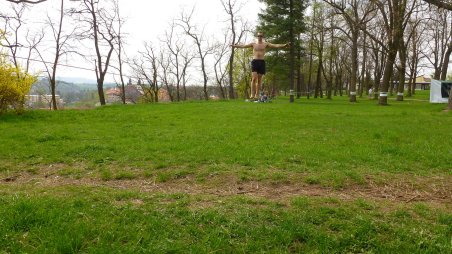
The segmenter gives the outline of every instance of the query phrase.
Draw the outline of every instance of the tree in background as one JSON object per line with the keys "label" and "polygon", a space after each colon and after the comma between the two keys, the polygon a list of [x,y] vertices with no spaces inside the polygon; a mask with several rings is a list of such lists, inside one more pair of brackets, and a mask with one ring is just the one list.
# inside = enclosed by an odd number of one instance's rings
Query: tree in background
{"label": "tree in background", "polygon": [[[26,4],[20,4],[16,5],[11,5],[7,13],[3,13],[3,9],[0,14],[3,25],[4,36],[0,45],[2,47],[8,49],[9,57],[15,68],[23,67],[25,72],[28,72],[32,58],[32,54],[41,42],[44,36],[43,32],[32,33],[26,26],[25,14],[28,9]],[[27,57],[23,57],[25,53]]]}
{"label": "tree in background", "polygon": [[176,32],[176,24],[174,20],[170,23],[169,28],[165,32],[165,38],[163,41],[168,51],[168,57],[170,68],[168,69],[170,74],[172,75],[175,80],[176,90],[176,96],[175,100],[180,102],[180,87],[182,80],[182,67],[180,63],[181,61],[181,53],[184,49],[184,45],[181,40],[180,36]]}
{"label": "tree in background", "polygon": [[426,58],[431,64],[433,66],[434,70],[433,78],[439,80],[445,80],[449,63],[450,56],[452,52],[452,12],[445,10],[439,9],[434,7],[427,13],[429,17],[426,23],[427,29],[425,32],[429,35],[431,39],[426,43],[427,51],[423,51]]}
{"label": "tree in background", "polygon": [[[231,38],[229,45],[234,45],[240,42],[245,33],[246,30],[248,30],[247,26],[247,22],[242,20],[240,17],[236,17],[241,8],[243,4],[239,4],[236,0],[220,0],[221,3],[228,17],[230,25],[231,25],[229,29],[231,33],[230,40]],[[235,55],[235,51],[231,49],[229,60],[228,69],[229,85],[229,98],[232,99],[234,98],[234,80],[233,69]],[[239,24],[241,28],[239,32],[238,28]]]}
{"label": "tree in background", "polygon": [[196,49],[197,47],[198,56],[200,60],[201,68],[203,79],[203,91],[204,99],[207,100],[209,99],[207,88],[208,79],[206,61],[207,56],[213,53],[213,47],[210,46],[208,41],[205,39],[206,35],[205,35],[204,31],[198,31],[197,27],[193,24],[192,17],[194,13],[195,9],[193,8],[190,14],[183,12],[181,14],[178,25],[183,29],[185,34],[189,37],[193,39]]}
{"label": "tree in background", "polygon": [[64,6],[64,0],[61,0],[60,4],[59,15],[58,21],[54,21],[47,13],[47,24],[51,29],[53,38],[52,42],[54,42],[54,58],[52,63],[46,62],[43,57],[40,50],[36,50],[38,53],[46,70],[48,77],[50,85],[51,97],[51,106],[53,110],[57,110],[56,91],[56,79],[57,69],[60,61],[63,56],[75,51],[70,49],[72,45],[69,45],[70,40],[72,40],[74,35],[77,28],[73,27],[71,32],[65,33],[63,30],[63,23],[66,16]]}
{"label": "tree in background", "polygon": [[407,69],[408,57],[408,48],[411,41],[412,43],[413,38],[416,34],[417,26],[420,24],[421,20],[418,15],[418,11],[414,10],[418,9],[416,5],[416,1],[413,2],[412,10],[407,12],[404,19],[401,27],[404,32],[404,38],[398,42],[400,43],[398,47],[399,59],[400,64],[398,67],[399,73],[397,91],[397,101],[403,101],[404,97],[404,92],[406,76],[408,68]]}
{"label": "tree in background", "polygon": [[[305,23],[304,14],[306,6],[306,1],[302,0],[258,0],[266,4],[266,8],[259,15],[259,24],[257,29],[265,34],[267,39],[280,43],[291,42],[291,50],[288,52],[281,52],[279,51],[271,52],[265,57],[268,64],[268,74],[275,74],[275,81],[280,89],[288,89],[293,90],[295,81],[295,70],[301,68],[301,62],[296,60],[302,59],[294,54],[302,55],[302,47],[300,38],[300,34],[305,31]],[[301,73],[297,72],[297,79],[301,81]],[[291,95],[293,100],[293,92]]]}
{"label": "tree in background", "polygon": [[[143,89],[144,93],[144,102],[158,102],[159,96],[158,98],[160,86],[158,84],[158,74],[160,65],[158,61],[158,57],[154,51],[154,49],[151,44],[145,43],[144,46],[144,51],[139,51],[140,57],[134,58],[130,66],[135,74],[135,77],[139,80],[138,85]],[[147,82],[141,82],[142,79]]]}
{"label": "tree in background", "polygon": [[18,4],[21,3],[36,4],[41,3],[46,1],[48,0],[34,0],[36,1],[30,0],[5,0],[9,2]]}
{"label": "tree in background", "polygon": [[[220,98],[225,99],[227,98],[227,88],[225,83],[228,69],[228,65],[224,63],[224,59],[226,55],[229,51],[229,46],[227,42],[228,38],[228,33],[225,33],[223,42],[217,42],[214,46],[214,51],[213,55],[214,59],[214,67],[213,65],[214,71],[216,84],[217,84],[220,91]],[[229,62],[230,63],[231,62],[231,58],[230,57]]]}
{"label": "tree in background", "polygon": [[[350,90],[350,102],[356,102],[356,89],[358,78],[358,61],[358,48],[359,50],[358,42],[361,30],[372,17],[372,15],[374,8],[369,2],[365,1],[352,0],[350,1],[328,0],[322,0],[327,3],[333,7],[337,14],[342,16],[346,24],[347,30],[343,30],[346,35],[348,36],[351,43],[351,56],[352,68]],[[337,27],[339,29],[343,28]]]}
{"label": "tree in background", "polygon": [[103,88],[105,77],[109,68],[112,55],[116,44],[117,36],[114,29],[118,17],[112,6],[118,0],[112,0],[104,1],[104,4],[113,8],[112,9],[108,9],[95,0],[80,0],[79,8],[72,10],[72,13],[77,17],[79,22],[85,24],[84,31],[80,34],[80,38],[92,40],[95,52],[94,61],[98,92],[101,106],[106,104]]}
{"label": "tree in background", "polygon": [[[243,50],[235,53],[234,63],[232,67],[233,71],[233,78],[236,84],[236,91],[238,96],[242,98],[249,98],[251,94],[250,79],[251,81],[251,71],[250,62],[252,59],[252,50]],[[245,34],[244,41],[248,40],[247,39]],[[268,73],[267,75],[266,75],[269,80]]]}
{"label": "tree in background", "polygon": [[[383,78],[381,86],[379,101],[379,105],[388,105],[388,92],[392,85],[392,80],[394,72],[394,67],[397,55],[401,45],[404,43],[404,25],[407,18],[409,18],[414,8],[414,4],[410,4],[409,0],[371,0],[377,7],[381,16],[383,17],[383,26],[385,29],[385,36],[386,34],[385,42],[380,42],[387,53],[385,67],[383,74]],[[373,39],[376,37],[370,37]]]}
{"label": "tree in background", "polygon": [[125,35],[123,32],[123,27],[126,21],[121,17],[119,5],[119,0],[115,0],[113,3],[115,13],[117,18],[116,21],[116,26],[114,30],[116,46],[115,48],[118,64],[117,62],[117,67],[113,65],[111,66],[119,72],[119,82],[115,82],[118,84],[120,82],[122,93],[121,98],[123,104],[126,104],[126,90],[124,78],[124,66],[123,68],[124,62],[123,60],[124,54]]}
{"label": "tree in background", "polygon": [[451,4],[450,0],[423,0],[428,3],[447,10],[452,11],[452,2]]}

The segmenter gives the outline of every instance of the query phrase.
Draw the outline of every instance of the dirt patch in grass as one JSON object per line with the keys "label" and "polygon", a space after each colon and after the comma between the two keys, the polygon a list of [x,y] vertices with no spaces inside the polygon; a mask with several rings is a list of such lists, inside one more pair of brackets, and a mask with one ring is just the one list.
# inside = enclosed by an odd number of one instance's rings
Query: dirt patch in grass
{"label": "dirt patch in grass", "polygon": [[285,181],[281,183],[273,183],[269,181],[251,181],[243,182],[235,175],[218,175],[199,183],[194,177],[189,175],[183,178],[162,182],[158,182],[153,179],[138,178],[134,179],[110,180],[106,181],[101,179],[84,177],[79,179],[54,174],[54,170],[60,167],[56,166],[49,170],[36,173],[24,172],[0,179],[0,184],[11,186],[33,185],[43,187],[68,186],[106,187],[124,190],[137,190],[141,192],[165,193],[169,194],[176,193],[210,195],[220,197],[227,197],[240,195],[265,198],[271,200],[283,201],[299,196],[322,197],[331,197],[343,200],[353,200],[359,198],[375,200],[384,200],[409,203],[421,201],[442,204],[452,204],[452,176],[418,176],[402,174],[383,174],[366,177],[364,184],[349,185],[341,189],[337,189],[330,187],[325,187],[318,184],[309,184],[301,178],[296,180]]}

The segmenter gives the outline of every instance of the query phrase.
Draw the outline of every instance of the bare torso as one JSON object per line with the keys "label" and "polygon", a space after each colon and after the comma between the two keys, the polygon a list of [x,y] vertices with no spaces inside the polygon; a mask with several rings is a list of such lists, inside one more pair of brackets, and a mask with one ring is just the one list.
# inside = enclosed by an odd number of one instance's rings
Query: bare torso
{"label": "bare torso", "polygon": [[263,60],[265,55],[265,50],[267,46],[267,43],[265,42],[257,42],[252,44],[253,48],[253,59]]}
{"label": "bare torso", "polygon": [[253,59],[260,60],[264,60],[264,57],[266,52],[266,48],[282,48],[287,46],[290,44],[273,44],[265,41],[260,38],[259,38],[257,42],[249,43],[251,44],[241,45],[231,45],[232,47],[241,48],[253,48]]}

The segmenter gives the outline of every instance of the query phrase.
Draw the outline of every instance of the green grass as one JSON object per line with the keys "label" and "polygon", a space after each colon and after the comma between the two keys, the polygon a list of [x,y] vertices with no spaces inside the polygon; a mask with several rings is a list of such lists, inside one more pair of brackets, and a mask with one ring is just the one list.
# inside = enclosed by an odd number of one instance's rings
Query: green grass
{"label": "green grass", "polygon": [[[241,252],[304,252],[324,253],[347,252],[410,253],[447,253],[451,249],[450,240],[452,229],[452,215],[440,210],[420,205],[398,205],[360,200],[345,202],[334,199],[301,197],[292,199],[289,204],[245,197],[220,198],[209,196],[192,196],[184,194],[155,195],[98,188],[67,188],[53,190],[60,195],[48,195],[47,190],[37,189],[38,194],[30,194],[28,189],[16,193],[2,193],[0,212],[0,249],[9,252],[64,253],[85,252],[123,253],[156,252],[181,252],[202,253],[218,251],[222,253]],[[387,211],[389,205],[394,211]]]}
{"label": "green grass", "polygon": [[[451,203],[445,202],[405,202],[377,197],[327,195],[331,190],[349,195],[353,189],[364,190],[372,183],[402,189],[392,182],[410,182],[421,191],[431,188],[430,183],[444,183],[445,193],[451,193],[452,157],[451,113],[442,111],[446,105],[430,104],[424,101],[429,95],[419,91],[415,99],[402,102],[390,101],[390,107],[377,106],[375,101],[364,98],[353,104],[348,103],[346,98],[298,100],[292,105],[284,97],[271,103],[246,103],[242,101],[194,102],[150,105],[110,106],[89,110],[31,111],[19,116],[11,114],[0,116],[0,252],[67,253],[79,252],[164,253],[191,252],[249,253],[256,252],[283,253],[287,252],[320,253],[368,252],[377,253],[446,253],[451,251],[452,223]],[[228,188],[256,183],[284,191],[286,187],[327,190],[317,195],[298,193],[279,197],[270,191],[265,195],[219,194],[211,190],[227,192]],[[153,183],[162,188],[149,190],[130,183]],[[26,181],[16,183],[3,180],[23,176]],[[201,186],[195,191],[185,190],[183,186]]]}
{"label": "green grass", "polygon": [[187,103],[156,105],[114,106],[82,111],[71,110],[55,112],[33,111],[21,116],[9,115],[0,117],[0,162],[11,166],[4,170],[14,171],[35,165],[63,164],[70,165],[81,163],[94,167],[135,168],[139,171],[147,170],[164,171],[168,169],[183,168],[197,174],[204,171],[252,170],[254,177],[270,168],[286,172],[307,172],[315,174],[320,178],[351,178],[347,175],[375,172],[410,172],[418,174],[450,173],[452,162],[452,149],[449,141],[452,118],[449,113],[442,112],[443,105],[434,105],[413,101],[400,103],[394,102],[388,107],[377,107],[374,102],[363,99],[357,104],[348,104],[343,97],[332,101],[324,100],[304,99],[290,106],[284,99],[268,104],[245,103],[240,101],[229,102]]}

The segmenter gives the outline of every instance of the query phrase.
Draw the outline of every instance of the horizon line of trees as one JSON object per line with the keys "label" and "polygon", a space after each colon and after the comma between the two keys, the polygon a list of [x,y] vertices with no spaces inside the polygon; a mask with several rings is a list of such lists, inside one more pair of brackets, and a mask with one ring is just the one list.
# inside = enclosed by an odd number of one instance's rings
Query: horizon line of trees
{"label": "horizon line of trees", "polygon": [[[429,4],[420,0],[311,0],[309,11],[305,12],[303,6],[307,1],[287,0],[283,1],[269,0],[260,0],[268,5],[266,11],[260,15],[260,28],[265,29],[270,38],[276,40],[288,40],[295,42],[292,52],[270,52],[268,58],[271,62],[268,82],[273,86],[283,87],[289,91],[297,86],[297,98],[304,94],[308,98],[312,97],[317,98],[326,96],[329,100],[333,96],[346,94],[351,102],[355,102],[371,89],[379,105],[388,105],[388,96],[396,95],[398,101],[403,101],[405,96],[410,97],[415,93],[416,77],[423,71],[433,70],[431,77],[442,81],[447,78],[452,48],[452,12]],[[448,107],[452,110],[452,92],[451,90]],[[296,15],[300,15],[304,22],[297,23]],[[296,68],[291,67],[295,62]],[[302,13],[307,14],[304,19]]]}
{"label": "horizon line of trees", "polygon": [[[272,50],[267,53],[268,71],[265,80],[265,87],[268,93],[275,95],[281,91],[289,91],[291,101],[302,96],[320,98],[346,95],[354,103],[371,89],[379,105],[388,105],[388,95],[396,94],[399,102],[415,94],[415,79],[422,70],[433,69],[432,78],[446,80],[452,49],[452,12],[447,9],[447,2],[430,0],[311,0],[258,0],[267,6],[259,14],[259,24],[254,30],[240,14],[245,2],[241,0],[217,0],[223,8],[226,21],[222,31],[223,38],[214,38],[195,22],[196,9],[182,10],[169,24],[158,45],[146,41],[131,58],[125,52],[128,36],[123,30],[126,20],[121,14],[118,0],[106,0],[102,4],[94,0],[78,0],[65,4],[65,0],[53,0],[59,2],[58,12],[47,13],[44,28],[37,33],[26,29],[26,16],[32,5],[45,1],[7,1],[12,3],[8,12],[0,12],[4,37],[1,46],[8,52],[11,62],[16,68],[22,66],[27,73],[35,55],[40,59],[48,77],[50,90],[54,99],[56,88],[56,75],[62,59],[70,55],[80,55],[81,48],[88,45],[92,52],[82,57],[92,60],[92,69],[96,76],[98,94],[101,105],[105,105],[104,84],[106,75],[113,69],[118,73],[116,83],[124,91],[125,77],[138,79],[149,102],[158,102],[158,92],[161,87],[166,87],[172,101],[187,100],[187,86],[197,76],[202,77],[203,99],[209,100],[208,86],[216,85],[222,100],[248,96],[250,87],[250,61],[252,57],[250,50],[232,50],[229,45],[249,41],[255,31],[264,31],[268,40],[277,43],[291,42],[290,50]],[[29,56],[25,61],[19,59],[22,54]],[[45,60],[51,50],[52,61]],[[53,109],[57,109],[56,100],[52,99]],[[452,94],[448,106],[452,110]],[[125,104],[125,94],[121,98]]]}

